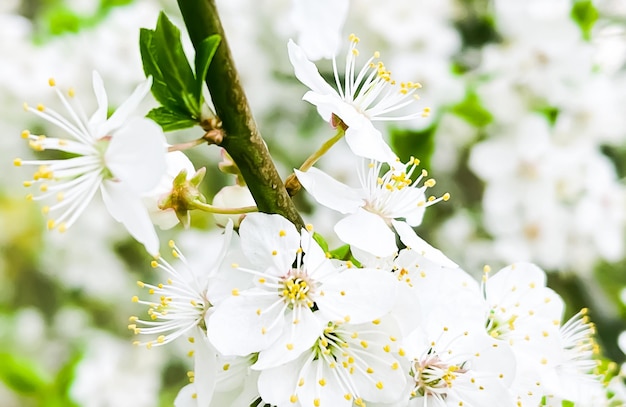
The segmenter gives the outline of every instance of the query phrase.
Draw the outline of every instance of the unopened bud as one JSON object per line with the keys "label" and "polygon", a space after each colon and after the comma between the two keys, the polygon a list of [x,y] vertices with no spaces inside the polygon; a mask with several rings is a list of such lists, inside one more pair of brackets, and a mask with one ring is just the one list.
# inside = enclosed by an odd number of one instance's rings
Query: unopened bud
{"label": "unopened bud", "polygon": [[[217,208],[237,208],[257,205],[256,204],[247,186],[233,185],[224,187],[215,195],[212,205]],[[217,224],[223,227],[227,224],[229,219],[233,220],[234,227],[237,228],[245,216],[244,214],[229,215],[214,213],[214,217]]]}

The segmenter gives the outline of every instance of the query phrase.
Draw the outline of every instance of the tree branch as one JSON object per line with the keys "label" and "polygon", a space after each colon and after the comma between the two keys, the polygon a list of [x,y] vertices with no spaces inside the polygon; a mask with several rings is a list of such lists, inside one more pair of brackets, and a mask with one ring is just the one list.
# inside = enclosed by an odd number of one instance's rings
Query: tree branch
{"label": "tree branch", "polygon": [[177,0],[194,47],[198,47],[201,41],[213,34],[219,34],[222,39],[209,68],[206,80],[216,112],[222,122],[222,127],[227,135],[221,144],[226,150],[238,166],[261,212],[280,214],[295,224],[298,229],[304,227],[304,223],[288,194],[257,128],[240,81],[217,10],[214,0]]}

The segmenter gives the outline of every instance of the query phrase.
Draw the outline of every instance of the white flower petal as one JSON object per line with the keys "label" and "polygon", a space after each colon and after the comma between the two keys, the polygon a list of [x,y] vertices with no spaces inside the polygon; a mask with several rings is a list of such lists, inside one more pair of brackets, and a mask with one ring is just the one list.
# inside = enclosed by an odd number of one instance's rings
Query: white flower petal
{"label": "white flower petal", "polygon": [[305,172],[300,171],[296,169],[294,171],[302,185],[313,197],[320,204],[335,210],[344,214],[353,213],[359,208],[364,205],[364,192],[350,187],[336,180],[324,172],[314,167]]}
{"label": "white flower petal", "polygon": [[293,361],[277,367],[261,371],[258,381],[258,387],[259,393],[265,403],[278,406],[287,406],[294,404],[290,402],[290,398],[293,394],[298,388],[297,383],[301,377],[300,372],[301,367],[310,355],[304,354],[297,359]]}
{"label": "white flower petal", "polygon": [[150,120],[142,118],[136,118],[129,122],[112,137],[104,158],[107,167],[115,177],[124,183],[137,194],[144,194],[157,186],[166,171],[166,147],[164,135],[160,127]]}
{"label": "white flower petal", "polygon": [[159,240],[150,219],[146,209],[143,205],[140,198],[133,194],[123,183],[106,180],[101,184],[101,191],[104,203],[113,218],[124,225],[133,238],[144,245],[147,251],[152,255],[157,255],[159,251]]}
{"label": "white flower petal", "polygon": [[361,209],[339,221],[335,226],[334,230],[341,240],[351,245],[353,245],[376,256],[383,257],[391,255],[397,251],[395,235],[381,217],[377,215]]}
{"label": "white flower petal", "polygon": [[274,307],[271,311],[256,313],[259,309],[263,310],[269,307],[275,299],[273,298],[267,300],[254,294],[264,294],[260,289],[252,289],[246,291],[245,295],[232,296],[216,306],[212,314],[208,317],[207,330],[209,339],[219,352],[226,356],[234,355],[243,356],[266,349],[274,343],[282,333],[285,322],[283,315],[282,307]]}
{"label": "white flower petal", "polygon": [[[301,374],[305,384],[309,385],[302,386],[298,393],[298,398],[302,406],[315,406],[315,399],[319,400],[319,406],[348,407],[353,405],[351,400],[346,400],[345,396],[345,392],[336,377],[336,372],[320,359],[312,361]],[[324,386],[319,385],[319,382],[322,378],[326,380]]]}
{"label": "white flower petal", "polygon": [[106,135],[98,132],[99,127],[103,125],[107,120],[108,108],[108,101],[107,96],[101,76],[95,71],[93,71],[92,76],[93,89],[95,94],[98,107],[97,109],[92,115],[89,120],[89,126],[93,139],[97,139]]}
{"label": "white flower petal", "polygon": [[345,320],[356,324],[371,321],[384,315],[390,311],[395,304],[396,300],[397,281],[395,276],[390,272],[383,270],[350,268],[329,279],[322,285],[321,290],[324,294],[316,298],[316,303],[323,316],[329,320]]}
{"label": "white flower petal", "polygon": [[323,332],[323,327],[310,309],[306,307],[299,307],[297,323],[293,323],[288,320],[284,327],[284,331],[273,345],[259,353],[257,362],[251,367],[256,370],[263,370],[277,366],[291,361],[297,358],[306,350],[310,349],[318,338]]}
{"label": "white flower petal", "polygon": [[190,179],[195,173],[195,168],[187,156],[180,151],[169,152],[165,155],[166,165],[166,170],[157,186],[142,196],[144,204],[148,210],[153,223],[163,230],[170,229],[180,222],[174,210],[170,208],[165,210],[160,209],[159,205],[163,199],[167,197],[172,191],[174,178],[184,169],[187,173],[187,179]]}
{"label": "white flower petal", "polygon": [[215,350],[208,340],[205,333],[197,326],[195,330],[194,355],[194,382],[199,384],[196,388],[197,399],[198,407],[208,407],[211,403],[216,384],[217,374],[217,354]]}
{"label": "white flower petal", "polygon": [[306,257],[305,263],[306,261],[307,272],[313,279],[318,280],[325,278],[326,275],[335,271],[326,254],[315,240],[313,239],[312,235],[303,229],[301,232],[301,245]]}
{"label": "white flower petal", "polygon": [[338,98],[336,90],[331,87],[322,77],[314,64],[308,60],[303,50],[291,40],[288,41],[288,52],[290,61],[293,66],[296,77],[311,90],[318,93],[333,95]]}
{"label": "white flower petal", "polygon": [[296,257],[296,252],[300,246],[300,235],[293,224],[280,215],[260,213],[251,213],[242,221],[240,231],[242,249],[248,260],[262,270],[271,266],[276,268],[272,271],[278,275],[282,275],[290,269]]}
{"label": "white flower petal", "polygon": [[382,162],[393,163],[397,161],[397,156],[391,149],[383,139],[380,131],[378,130],[368,121],[363,123],[361,127],[350,126],[346,131],[345,138],[347,143],[354,154],[362,157],[369,158]]}
{"label": "white flower petal", "polygon": [[98,128],[98,133],[102,136],[110,135],[123,125],[129,118],[149,92],[152,84],[152,77],[150,76],[143,82],[138,85],[129,98],[124,101],[115,111],[107,121]]}
{"label": "white flower petal", "polygon": [[392,220],[392,225],[400,237],[401,241],[408,247],[431,261],[444,267],[456,268],[458,265],[445,256],[441,251],[435,248],[419,237],[415,232],[412,227],[405,222]]}
{"label": "white flower petal", "polygon": [[190,383],[182,388],[179,392],[174,401],[174,407],[199,407],[196,394],[196,383]]}
{"label": "white flower petal", "polygon": [[323,58],[329,59],[335,56],[339,47],[341,40],[341,30],[349,8],[349,0],[294,0],[291,15],[291,19],[299,33],[298,38],[298,42],[308,57],[312,60],[317,60]]}

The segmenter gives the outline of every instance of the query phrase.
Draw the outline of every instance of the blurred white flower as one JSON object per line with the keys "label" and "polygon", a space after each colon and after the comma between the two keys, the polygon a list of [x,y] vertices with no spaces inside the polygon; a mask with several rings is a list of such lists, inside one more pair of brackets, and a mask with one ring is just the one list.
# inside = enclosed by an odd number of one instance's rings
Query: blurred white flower
{"label": "blurred white flower", "polygon": [[158,404],[158,397],[161,378],[161,369],[164,363],[163,359],[154,353],[147,354],[147,350],[128,346],[126,341],[115,338],[108,334],[94,334],[86,343],[87,347],[84,358],[77,365],[73,381],[69,393],[72,399],[82,407],[116,407],[130,405],[141,407],[153,407]]}
{"label": "blurred white flower", "polygon": [[131,235],[145,246],[147,251],[152,254],[158,253],[158,238],[150,221],[148,214],[141,201],[141,195],[155,187],[165,170],[165,140],[160,127],[148,119],[130,116],[150,89],[151,80],[146,81],[137,87],[134,93],[115,112],[111,117],[107,117],[108,110],[107,96],[100,76],[94,71],[92,84],[99,107],[89,119],[78,101],[72,106],[75,95],[73,88],[68,93],[70,101],[56,87],[54,80],[49,80],[68,113],[69,119],[40,104],[35,108],[25,105],[27,110],[50,122],[66,133],[69,138],[50,138],[25,131],[21,135],[29,140],[29,144],[35,151],[54,150],[70,154],[70,158],[43,160],[14,160],[16,166],[28,165],[37,167],[33,180],[24,182],[26,187],[37,186],[41,194],[29,194],[29,198],[34,200],[57,201],[51,206],[43,206],[44,214],[57,214],[57,218],[48,219],[48,228],[64,231],[72,225],[90,203],[96,193],[100,190],[104,202],[111,216],[125,226]]}
{"label": "blurred white flower", "polygon": [[298,32],[298,42],[310,60],[329,59],[335,56],[341,41],[341,32],[349,7],[349,0],[292,0],[293,5],[290,16],[294,26]]}

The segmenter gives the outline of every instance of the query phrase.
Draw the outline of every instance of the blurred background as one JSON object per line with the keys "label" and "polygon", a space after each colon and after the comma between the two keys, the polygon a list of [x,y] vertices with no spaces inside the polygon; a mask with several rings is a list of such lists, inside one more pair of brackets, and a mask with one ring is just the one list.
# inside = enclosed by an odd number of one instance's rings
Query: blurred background
{"label": "blurred background", "polygon": [[[343,34],[357,33],[363,62],[376,50],[396,80],[421,82],[421,107],[431,107],[431,117],[388,125],[384,133],[403,161],[415,155],[436,180],[435,195],[451,192],[452,200],[430,207],[418,233],[471,273],[479,276],[486,263],[494,270],[516,261],[533,261],[549,272],[549,285],[566,299],[566,318],[586,306],[597,326],[604,357],[619,366],[624,360],[626,320],[626,267],[624,234],[626,227],[626,3],[619,0],[393,0],[352,0]],[[48,232],[39,206],[25,201],[22,183],[31,173],[12,166],[13,157],[34,158],[20,134],[22,130],[53,135],[58,131],[22,109],[23,102],[61,107],[46,81],[52,76],[60,86],[74,87],[88,108],[94,104],[91,87],[91,72],[96,69],[103,77],[112,108],[123,101],[144,77],[138,46],[139,27],[154,28],[159,10],[164,10],[182,28],[175,2],[152,0],[3,0],[0,4],[0,336],[0,407],[56,406],[133,407],[171,406],[177,391],[187,382],[184,344],[148,350],[132,347],[127,318],[142,311],[129,299],[139,292],[135,281],[148,279],[149,257],[103,209],[97,200],[66,234]],[[217,2],[255,117],[284,178],[334,132],[301,97],[307,89],[295,79],[287,57],[286,40],[297,37],[289,0],[222,0]],[[203,254],[218,231],[211,217],[194,213],[191,229],[164,231],[162,241],[172,237],[197,268],[211,262]],[[216,169],[221,155],[215,146],[197,148],[189,153],[196,167],[208,167],[203,189],[208,198],[235,180]],[[331,229],[339,214],[316,207],[304,192],[296,198],[305,218],[332,242],[338,243]],[[359,182],[345,144],[339,143],[319,164],[348,184]],[[171,143],[201,136],[194,130],[167,135]],[[317,64],[322,74],[332,77],[331,62],[323,60]]]}

